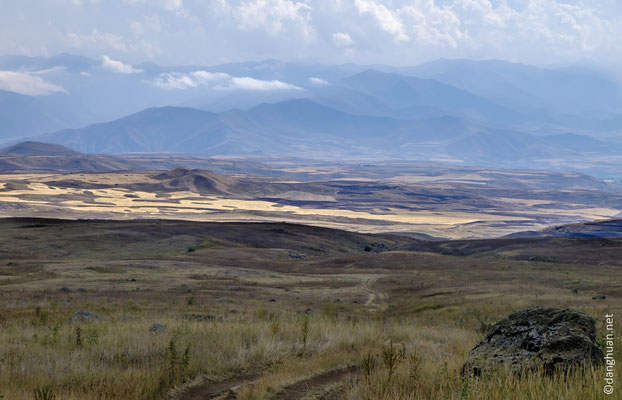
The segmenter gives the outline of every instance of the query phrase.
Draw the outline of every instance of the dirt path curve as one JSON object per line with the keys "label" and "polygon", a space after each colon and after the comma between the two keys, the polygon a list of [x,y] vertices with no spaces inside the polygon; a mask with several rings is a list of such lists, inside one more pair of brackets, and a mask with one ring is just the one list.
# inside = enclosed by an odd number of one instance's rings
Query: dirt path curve
{"label": "dirt path curve", "polygon": [[250,374],[231,378],[220,382],[208,382],[189,388],[174,398],[180,400],[202,400],[213,399],[232,400],[237,398],[235,393],[236,389],[243,385],[251,383],[259,378],[260,374]]}
{"label": "dirt path curve", "polygon": [[373,289],[372,287],[377,281],[379,277],[370,277],[364,279],[356,288],[366,293],[368,297],[365,303],[366,306],[376,306],[380,308],[384,308],[385,303],[388,297],[385,293],[379,290]]}
{"label": "dirt path curve", "polygon": [[351,366],[343,368],[329,371],[295,383],[285,387],[274,396],[271,400],[300,400],[316,391],[320,390],[327,386],[341,382],[349,376],[353,376],[358,374],[359,370],[359,366]]}

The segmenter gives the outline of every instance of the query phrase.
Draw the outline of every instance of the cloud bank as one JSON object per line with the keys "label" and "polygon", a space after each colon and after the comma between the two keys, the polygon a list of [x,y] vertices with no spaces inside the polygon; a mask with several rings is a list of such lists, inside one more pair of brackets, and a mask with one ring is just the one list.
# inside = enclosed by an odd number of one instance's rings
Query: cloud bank
{"label": "cloud bank", "polygon": [[326,62],[348,62],[410,65],[441,57],[458,58],[495,58],[537,64],[558,63],[587,59],[617,65],[622,61],[622,4],[617,0],[347,0],[334,1],[314,0],[114,0],[107,1],[41,0],[24,0],[5,4],[0,15],[0,53],[49,54],[78,51],[91,56],[106,55],[135,62],[147,58],[169,65],[192,64],[214,64],[231,61],[272,58],[287,60],[310,60]]}

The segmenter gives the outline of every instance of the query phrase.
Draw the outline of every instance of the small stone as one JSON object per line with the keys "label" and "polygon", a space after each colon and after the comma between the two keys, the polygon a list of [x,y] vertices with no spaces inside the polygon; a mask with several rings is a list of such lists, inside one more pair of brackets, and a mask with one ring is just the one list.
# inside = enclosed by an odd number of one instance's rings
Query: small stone
{"label": "small stone", "polygon": [[159,322],[155,322],[151,324],[148,330],[149,330],[150,334],[155,335],[157,335],[165,332],[166,331],[166,327],[161,323]]}
{"label": "small stone", "polygon": [[104,318],[103,317],[96,313],[92,312],[88,310],[78,310],[73,316],[68,319],[72,322],[89,322],[97,320],[101,320]]}

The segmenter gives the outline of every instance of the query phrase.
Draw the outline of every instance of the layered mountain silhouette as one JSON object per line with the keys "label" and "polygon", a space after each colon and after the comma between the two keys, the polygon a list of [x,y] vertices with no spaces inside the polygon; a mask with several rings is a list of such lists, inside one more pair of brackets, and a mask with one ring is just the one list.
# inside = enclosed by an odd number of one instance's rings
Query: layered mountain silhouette
{"label": "layered mountain silhouette", "polygon": [[590,138],[576,135],[569,140],[565,135],[542,137],[501,128],[490,128],[461,117],[443,116],[428,118],[402,118],[351,114],[328,107],[307,99],[300,99],[271,104],[263,104],[246,111],[238,110],[216,113],[190,108],[171,107],[151,108],[111,122],[91,125],[84,128],[65,130],[42,136],[37,140],[64,145],[84,153],[163,152],[218,154],[226,155],[245,154],[327,155],[344,156],[364,155],[368,156],[457,160],[481,163],[506,162],[519,162],[530,157],[548,157],[576,152],[575,142],[583,139],[591,143]]}
{"label": "layered mountain silhouette", "polygon": [[[65,92],[35,97],[0,91],[0,141],[10,145],[26,138],[63,145],[86,154],[142,152],[161,152],[219,154],[274,154],[321,157],[371,157],[453,161],[511,167],[541,165],[554,159],[591,160],[604,159],[617,152],[621,145],[617,133],[622,127],[622,90],[614,78],[601,71],[581,67],[543,68],[500,61],[439,60],[413,67],[289,63],[273,60],[205,66],[164,67],[151,63],[135,65],[136,74],[117,74],[104,68],[99,61],[65,54],[53,57],[0,57],[0,70],[46,70],[45,78],[62,88]],[[193,78],[195,71],[219,74],[219,84],[203,83]],[[232,78],[246,78],[256,89],[231,86]],[[192,84],[181,84],[174,79],[181,79]]]}

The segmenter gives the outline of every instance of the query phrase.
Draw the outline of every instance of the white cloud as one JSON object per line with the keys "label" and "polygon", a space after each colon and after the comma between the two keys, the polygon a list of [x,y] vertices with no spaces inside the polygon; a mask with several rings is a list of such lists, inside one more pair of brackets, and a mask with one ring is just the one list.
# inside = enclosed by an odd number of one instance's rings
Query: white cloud
{"label": "white cloud", "polygon": [[190,75],[179,73],[165,73],[161,74],[156,78],[152,82],[155,86],[166,89],[184,89],[192,87],[197,87],[198,83],[195,82]]}
{"label": "white cloud", "polygon": [[379,24],[382,29],[393,36],[396,42],[407,41],[411,38],[405,33],[404,25],[398,15],[397,15],[383,4],[376,3],[375,1],[369,0],[356,0],[356,4],[359,14],[370,14]]}
{"label": "white cloud", "polygon": [[160,2],[163,8],[166,10],[172,11],[177,10],[183,8],[183,1],[181,0],[161,0]]}
{"label": "white cloud", "polygon": [[[94,28],[89,34],[81,34],[73,32],[68,32],[65,34],[69,42],[72,47],[80,49],[103,50],[107,52],[141,54],[150,58],[157,54],[161,53],[159,47],[142,39],[138,39],[130,41],[126,40],[122,35],[101,32]],[[135,29],[133,34],[137,35]],[[139,28],[134,25],[134,29]],[[140,25],[142,30],[143,24]],[[130,24],[130,30],[132,29]]]}
{"label": "white cloud", "polygon": [[411,35],[416,42],[428,46],[448,46],[455,49],[460,41],[465,37],[462,31],[461,21],[455,13],[449,8],[436,6],[433,2],[423,0],[417,0],[399,10],[400,14],[410,28]]}
{"label": "white cloud", "polygon": [[232,78],[227,74],[218,72],[214,73],[206,71],[195,71],[190,73],[183,73],[175,72],[160,74],[153,82],[154,85],[166,89],[185,89],[193,87],[207,86],[214,83],[228,81]]}
{"label": "white cloud", "polygon": [[20,72],[14,71],[0,71],[0,90],[9,91],[25,95],[35,96],[46,95],[59,92],[64,93],[68,92],[61,86],[45,81],[39,76],[33,73]]}
{"label": "white cloud", "polygon": [[102,68],[112,72],[123,74],[131,74],[142,73],[144,70],[134,68],[132,65],[126,64],[121,61],[112,59],[105,55],[102,58]]}
{"label": "white cloud", "polygon": [[225,80],[230,78],[229,74],[218,72],[211,72],[205,71],[199,70],[201,71],[195,71],[191,73],[191,75],[195,81],[202,85],[206,85],[211,83],[220,81]]}
{"label": "white cloud", "polygon": [[127,52],[128,48],[122,36],[110,33],[99,32],[97,29],[93,29],[90,34],[80,34],[73,32],[68,32],[67,37],[72,45],[77,48],[92,48],[99,49],[97,48],[111,49],[119,51]]}
{"label": "white cloud", "polygon": [[268,81],[264,80],[260,80],[249,77],[231,77],[231,85],[227,88],[234,88],[246,90],[255,90],[259,91],[270,90],[281,90],[285,89],[292,90],[297,90],[301,89],[300,87],[293,85],[277,80],[272,80]]}
{"label": "white cloud", "polygon": [[281,34],[285,29],[286,25],[301,31],[303,35],[308,38],[313,35],[313,29],[310,24],[311,18],[311,7],[306,2],[286,0],[253,0],[251,1],[244,1],[238,6],[232,9],[232,13],[240,29],[246,30],[257,29],[262,29],[274,36]]}
{"label": "white cloud", "polygon": [[308,79],[310,83],[315,85],[322,86],[327,86],[331,84],[327,81],[323,79],[316,77],[309,77]]}
{"label": "white cloud", "polygon": [[201,70],[188,73],[173,72],[161,74],[151,82],[156,86],[165,89],[185,89],[199,87],[208,87],[216,89],[264,90],[285,90],[283,89],[297,90],[302,88],[277,80],[260,80],[248,77],[233,77],[228,74],[219,72],[211,72]]}
{"label": "white cloud", "polygon": [[124,0],[128,3],[132,5],[145,4],[155,5],[167,11],[175,11],[179,10],[183,8],[183,0]]}
{"label": "white cloud", "polygon": [[353,41],[348,33],[340,32],[336,32],[338,33],[333,33],[332,38],[333,43],[337,46],[340,47],[345,47],[349,46],[353,44]]}

